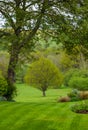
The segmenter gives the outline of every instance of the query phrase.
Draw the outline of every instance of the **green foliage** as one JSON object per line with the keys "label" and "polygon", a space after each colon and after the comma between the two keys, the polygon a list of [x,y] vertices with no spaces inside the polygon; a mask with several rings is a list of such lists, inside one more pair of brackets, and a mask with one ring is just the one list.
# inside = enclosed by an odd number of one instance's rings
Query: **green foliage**
{"label": "green foliage", "polygon": [[17,95],[16,86],[14,85],[12,85],[8,83],[7,91],[4,95],[8,101],[12,101],[13,97]]}
{"label": "green foliage", "polygon": [[26,71],[28,68],[27,62],[26,64],[22,63],[24,64],[19,63],[18,67],[16,69],[16,83],[24,83],[24,78]]}
{"label": "green foliage", "polygon": [[5,51],[1,51],[0,54],[0,70],[1,70],[4,77],[8,76],[7,75],[7,71],[9,62],[9,53]]}
{"label": "green foliage", "polygon": [[69,93],[68,94],[69,97],[73,97],[79,94],[79,91],[76,89],[73,90]]}
{"label": "green foliage", "polygon": [[76,101],[80,100],[79,91],[76,89],[73,90],[67,94],[68,96],[69,98],[70,96],[71,101]]}
{"label": "green foliage", "polygon": [[88,78],[88,70],[84,69],[86,70],[84,70],[78,69],[80,70],[76,70],[73,74],[74,77],[79,77]]}
{"label": "green foliage", "polygon": [[72,77],[69,82],[69,86],[76,89],[81,90],[88,90],[88,78],[78,77]]}
{"label": "green foliage", "polygon": [[88,99],[88,91],[79,91],[76,89],[74,89],[68,93],[67,92],[67,96],[64,96],[60,97],[58,101],[61,102],[69,102],[70,101],[71,102],[83,100]]}
{"label": "green foliage", "polygon": [[71,107],[71,110],[74,112],[80,113],[84,113],[88,112],[88,103],[87,103],[83,101],[84,102],[82,102],[78,104],[76,104]]}
{"label": "green foliage", "polygon": [[88,70],[84,70],[76,69],[71,69],[65,73],[64,80],[64,84],[65,86],[69,86],[69,83],[70,79],[75,78],[73,77],[77,78],[76,77],[88,78]]}
{"label": "green foliage", "polygon": [[74,69],[72,69],[68,71],[65,73],[64,80],[64,82],[63,82],[65,86],[69,86],[69,84],[68,84],[71,78],[75,72],[77,70]]}
{"label": "green foliage", "polygon": [[72,90],[71,92],[67,93],[67,96],[60,97],[58,101],[61,102],[69,102],[70,100],[70,102],[82,100],[82,98],[80,98],[80,92],[76,89]]}
{"label": "green foliage", "polygon": [[73,59],[72,61],[70,54],[69,56],[64,50],[63,52],[61,52],[60,64],[62,69],[62,71],[66,71],[71,68],[72,68],[73,63]]}
{"label": "green foliage", "polygon": [[0,74],[0,96],[2,96],[6,94],[7,92],[8,85],[6,79],[3,77],[1,71]]}
{"label": "green foliage", "polygon": [[56,66],[49,60],[47,58],[43,58],[43,57],[41,58],[37,61],[31,64],[30,68],[29,68],[28,72],[25,77],[25,81],[31,85],[36,87],[42,91],[46,91],[48,87],[57,86],[59,87],[62,83],[63,79],[63,76]]}

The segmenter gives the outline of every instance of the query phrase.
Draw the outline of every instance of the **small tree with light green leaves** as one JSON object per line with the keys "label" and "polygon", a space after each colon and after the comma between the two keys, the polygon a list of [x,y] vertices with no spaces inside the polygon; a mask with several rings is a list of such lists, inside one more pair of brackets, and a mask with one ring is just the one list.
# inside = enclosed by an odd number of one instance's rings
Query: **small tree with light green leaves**
{"label": "small tree with light green leaves", "polygon": [[60,86],[61,85],[63,80],[63,76],[59,69],[48,59],[43,57],[41,58],[37,61],[31,64],[31,65],[25,77],[25,82],[32,86],[33,86],[39,89],[43,92],[43,96],[46,96],[46,93],[45,93],[48,87]]}

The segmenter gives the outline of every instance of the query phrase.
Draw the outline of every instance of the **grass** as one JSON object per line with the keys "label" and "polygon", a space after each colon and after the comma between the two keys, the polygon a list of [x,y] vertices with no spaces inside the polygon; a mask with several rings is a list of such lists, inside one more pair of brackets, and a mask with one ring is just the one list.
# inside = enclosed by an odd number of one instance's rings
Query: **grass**
{"label": "grass", "polygon": [[69,93],[70,89],[65,89],[63,92],[63,89],[50,89],[47,91],[46,92],[46,97],[44,97],[42,96],[42,92],[35,88],[30,87],[26,85],[24,87],[24,84],[20,85],[21,84],[17,85],[18,89],[18,96],[14,99],[19,102],[25,102],[38,103],[42,103],[46,102],[44,103],[49,102],[47,103],[51,102],[49,103],[55,102],[56,103],[57,98],[63,95],[66,95],[68,91]]}
{"label": "grass", "polygon": [[83,114],[79,114],[73,113],[70,109],[71,105],[75,103],[71,102],[65,103],[57,103],[56,100],[59,96],[64,95],[66,95],[67,92],[71,90],[67,89],[62,89],[54,90],[52,89],[47,91],[47,97],[42,97],[42,93],[38,90],[34,88],[29,87],[26,85],[17,85],[18,91],[18,96],[14,99],[18,102],[0,102],[0,130],[88,130],[88,115]]}

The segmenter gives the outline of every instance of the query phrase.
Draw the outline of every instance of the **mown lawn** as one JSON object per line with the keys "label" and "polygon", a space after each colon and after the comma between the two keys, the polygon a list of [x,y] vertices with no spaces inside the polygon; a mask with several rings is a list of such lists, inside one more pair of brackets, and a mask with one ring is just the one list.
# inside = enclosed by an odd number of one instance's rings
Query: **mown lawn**
{"label": "mown lawn", "polygon": [[0,130],[88,130],[88,114],[79,114],[73,113],[70,109],[71,105],[75,103],[74,102],[64,103],[57,103],[56,100],[58,96],[64,95],[69,91],[71,91],[68,89],[48,90],[46,94],[47,94],[47,97],[42,97],[42,93],[38,90],[34,88],[29,87],[25,85],[17,85],[18,89],[18,96],[14,99],[18,102],[0,102]]}

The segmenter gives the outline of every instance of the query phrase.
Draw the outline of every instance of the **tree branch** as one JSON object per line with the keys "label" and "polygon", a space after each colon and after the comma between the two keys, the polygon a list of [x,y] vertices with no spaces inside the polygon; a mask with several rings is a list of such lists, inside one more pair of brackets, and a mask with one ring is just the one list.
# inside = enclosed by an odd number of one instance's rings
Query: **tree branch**
{"label": "tree branch", "polygon": [[24,40],[20,43],[19,48],[20,48],[24,47],[25,43],[26,43],[32,39],[32,38],[36,33],[41,23],[41,20],[44,15],[46,9],[46,5],[48,0],[44,0],[42,7],[41,12],[39,16],[35,25],[34,29],[30,32],[29,33],[25,39],[22,39]]}
{"label": "tree branch", "polygon": [[3,16],[8,20],[12,28],[15,30],[16,27],[15,26],[14,22],[11,17],[8,13],[8,12],[5,11],[1,8],[0,7],[0,11]]}

